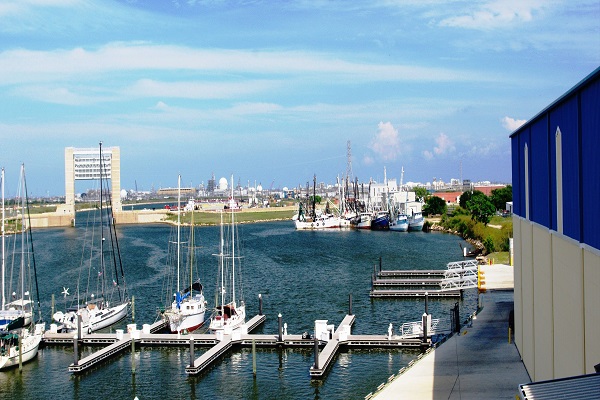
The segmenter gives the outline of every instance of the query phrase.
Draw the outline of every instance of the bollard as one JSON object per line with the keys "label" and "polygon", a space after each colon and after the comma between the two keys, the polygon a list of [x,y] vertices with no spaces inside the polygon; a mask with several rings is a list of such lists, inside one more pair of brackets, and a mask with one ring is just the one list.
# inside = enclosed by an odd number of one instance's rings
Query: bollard
{"label": "bollard", "polygon": [[350,292],[349,297],[349,314],[347,315],[353,315],[352,310],[352,295]]}
{"label": "bollard", "polygon": [[280,344],[283,340],[282,339],[282,316],[280,312],[278,315],[279,334],[278,338],[278,340]]}
{"label": "bollard", "polygon": [[135,322],[135,296],[132,296],[131,301],[132,318],[132,322]]}
{"label": "bollard", "polygon": [[193,368],[195,367],[195,363],[194,344],[194,340],[193,336],[190,336],[190,341],[189,339],[190,345],[190,367]]}
{"label": "bollard", "polygon": [[256,340],[254,339],[252,339],[252,356],[253,374],[254,378],[256,378],[257,371],[256,360]]}
{"label": "bollard", "polygon": [[135,375],[136,371],[135,360],[135,339],[134,339],[132,334],[130,335],[131,339],[131,357],[132,371],[132,375]]}
{"label": "bollard", "polygon": [[262,295],[260,294],[258,295],[259,299],[259,315],[263,316],[263,308]]}
{"label": "bollard", "polygon": [[315,334],[314,343],[314,369],[319,369],[319,365],[318,361],[319,355],[319,344],[318,339]]}

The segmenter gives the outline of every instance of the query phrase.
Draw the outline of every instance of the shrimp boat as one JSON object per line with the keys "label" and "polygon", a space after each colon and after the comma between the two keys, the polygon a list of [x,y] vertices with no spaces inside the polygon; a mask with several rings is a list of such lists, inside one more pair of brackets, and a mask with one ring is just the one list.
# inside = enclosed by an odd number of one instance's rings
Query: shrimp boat
{"label": "shrimp boat", "polygon": [[[110,169],[107,165],[109,160],[102,152],[102,142],[99,144],[99,203],[95,210],[88,218],[88,223],[83,240],[84,248],[83,253],[89,255],[89,259],[82,260],[82,269],[88,271],[87,287],[82,291],[78,282],[75,297],[75,303],[64,311],[57,311],[53,316],[53,320],[59,324],[59,331],[74,331],[78,329],[79,319],[81,319],[81,331],[89,333],[111,326],[126,317],[128,313],[129,298],[125,282],[125,277],[114,223],[107,179],[107,174]],[[68,287],[62,290],[66,300],[68,293]]]}
{"label": "shrimp boat", "polygon": [[[34,359],[37,355],[44,329],[44,323],[33,324],[34,309],[35,303],[31,299],[30,293],[34,284],[37,292],[37,279],[33,246],[29,217],[24,165],[21,169],[21,178],[17,197],[20,201],[18,205],[19,210],[13,219],[14,223],[14,244],[9,247],[16,251],[11,257],[13,264],[11,270],[16,270],[16,280],[6,279],[5,230],[4,181],[4,168],[1,172],[2,190],[2,223],[1,227],[2,237],[2,307],[0,311],[0,370],[4,370],[21,364]],[[6,303],[6,290],[13,296],[14,300],[10,303]],[[41,321],[41,314],[38,295],[37,309]]]}
{"label": "shrimp boat", "polygon": [[[165,310],[162,314],[163,319],[168,322],[171,333],[186,333],[194,331],[203,325],[205,320],[206,302],[203,293],[202,285],[199,279],[193,281],[195,261],[193,209],[191,211],[191,223],[187,249],[187,260],[189,268],[184,271],[181,267],[181,246],[182,242],[181,231],[181,176],[178,177],[178,205],[177,212],[178,214],[176,232],[176,252],[175,257],[169,257],[175,259],[175,268],[172,268],[174,273],[170,275],[171,283],[176,284],[176,290],[173,296],[174,298],[169,309]],[[181,284],[187,280],[188,287],[184,290],[180,290]],[[173,293],[169,289],[168,294]]]}
{"label": "shrimp boat", "polygon": [[[231,216],[228,235],[224,233],[223,213],[221,213],[220,236],[220,251],[217,255],[219,262],[219,267],[217,279],[217,289],[215,295],[215,302],[216,306],[210,323],[209,330],[213,332],[217,332],[221,331],[226,333],[238,328],[244,324],[246,315],[245,304],[243,298],[241,276],[241,257],[235,253],[239,250],[237,227],[235,221],[235,211],[228,212]],[[231,187],[232,187],[231,197],[233,200],[233,177]]]}

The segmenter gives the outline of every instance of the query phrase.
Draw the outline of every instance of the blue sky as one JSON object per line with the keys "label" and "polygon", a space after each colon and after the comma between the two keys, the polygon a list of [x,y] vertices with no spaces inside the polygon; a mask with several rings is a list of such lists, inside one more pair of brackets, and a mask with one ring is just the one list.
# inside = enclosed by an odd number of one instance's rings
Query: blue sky
{"label": "blue sky", "polygon": [[600,65],[600,2],[596,0],[512,0],[492,1],[380,0],[367,1],[137,0],[1,0],[0,5],[0,165],[6,167],[7,193],[15,192],[20,163],[25,163],[29,195],[64,195],[64,147],[119,146],[121,150],[122,187],[145,190],[176,185],[178,173],[185,184],[206,183],[213,173],[218,178],[233,174],[236,182],[278,187],[304,185],[316,174],[319,181],[333,182],[347,170],[347,142],[351,141],[353,174],[361,181],[382,180],[384,166],[388,177],[398,178],[403,165],[405,182],[460,178],[461,166],[463,179],[511,182],[509,134],[522,122],[531,118]]}

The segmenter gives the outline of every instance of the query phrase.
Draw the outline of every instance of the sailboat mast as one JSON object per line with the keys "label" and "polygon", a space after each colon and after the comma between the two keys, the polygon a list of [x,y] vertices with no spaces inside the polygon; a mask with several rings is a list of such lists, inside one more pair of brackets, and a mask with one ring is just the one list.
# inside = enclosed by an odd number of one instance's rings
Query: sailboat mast
{"label": "sailboat mast", "polygon": [[4,310],[6,300],[5,295],[5,194],[4,190],[5,178],[5,171],[3,167],[1,170],[1,185],[2,207],[1,237],[2,245],[2,264],[1,268],[2,268],[1,272],[2,276],[2,310]]}
{"label": "sailboat mast", "polygon": [[25,231],[26,223],[24,210],[25,208],[24,202],[23,187],[24,166],[22,163],[21,170],[19,186],[19,195],[21,198],[21,261],[21,291],[22,307],[24,310],[25,292],[24,286],[25,278]]}
{"label": "sailboat mast", "polygon": [[[99,199],[100,215],[100,222],[101,236],[100,243],[100,271],[102,274],[104,276],[105,271],[104,264],[104,246],[103,219],[103,176],[102,178],[103,166],[102,143],[103,142],[99,142],[99,156],[100,174],[99,172],[100,180],[100,195]],[[102,297],[104,297],[104,277],[102,277],[101,284]]]}
{"label": "sailboat mast", "polygon": [[190,260],[189,258],[190,272],[189,280],[190,286],[190,298],[194,297],[193,296],[193,269],[195,252],[194,245],[194,211],[192,207],[191,213],[190,242],[189,248]]}
{"label": "sailboat mast", "polygon": [[180,272],[180,243],[181,235],[180,231],[181,227],[180,212],[180,198],[181,194],[180,185],[181,177],[182,176],[178,175],[178,195],[177,218],[177,292],[180,293],[180,276],[179,278]]}
{"label": "sailboat mast", "polygon": [[223,228],[223,210],[220,214],[221,219],[220,228],[220,261],[221,283],[220,287],[221,303],[221,315],[223,315],[224,309],[225,292],[224,283],[224,240],[223,233],[224,235]]}
{"label": "sailboat mast", "polygon": [[[38,310],[38,320],[41,321],[42,320],[40,299],[39,292],[39,288],[37,276],[37,272],[35,259],[35,255],[33,243],[31,224],[31,220],[29,207],[28,200],[28,193],[26,179],[25,174],[24,163],[23,166],[23,183],[25,199],[27,217],[28,235],[34,274],[35,285]],[[33,309],[32,314],[33,316]]]}
{"label": "sailboat mast", "polygon": [[236,302],[235,295],[235,222],[234,217],[235,213],[233,209],[234,194],[233,189],[233,174],[231,177],[231,205],[230,209],[231,215],[231,225],[232,239],[232,286],[231,291],[232,289],[232,301],[235,307]]}

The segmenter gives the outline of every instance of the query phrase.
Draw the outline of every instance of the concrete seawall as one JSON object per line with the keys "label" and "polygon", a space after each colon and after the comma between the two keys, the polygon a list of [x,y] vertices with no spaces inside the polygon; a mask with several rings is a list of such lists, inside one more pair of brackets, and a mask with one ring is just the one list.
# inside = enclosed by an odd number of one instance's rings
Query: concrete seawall
{"label": "concrete seawall", "polygon": [[[166,217],[168,210],[160,209],[158,210],[140,210],[122,211],[114,214],[116,224],[132,224],[155,223],[162,222]],[[51,212],[53,213],[32,214],[30,217],[32,228],[45,228],[56,227],[73,226],[75,218],[72,214],[62,214],[58,212]]]}

